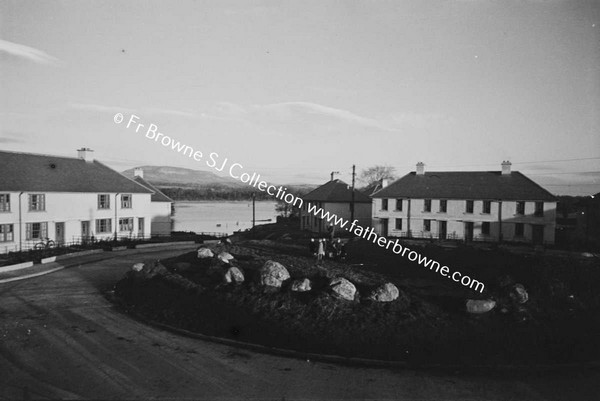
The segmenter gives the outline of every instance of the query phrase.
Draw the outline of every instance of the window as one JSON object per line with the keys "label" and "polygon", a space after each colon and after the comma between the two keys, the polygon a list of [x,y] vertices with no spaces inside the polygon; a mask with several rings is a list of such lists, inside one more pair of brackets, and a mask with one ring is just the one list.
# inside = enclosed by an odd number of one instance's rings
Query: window
{"label": "window", "polygon": [[483,201],[483,214],[490,214],[491,212],[491,201]]}
{"label": "window", "polygon": [[125,231],[129,231],[129,232],[133,231],[133,218],[120,218],[119,221],[119,231],[123,232]]}
{"label": "window", "polygon": [[524,235],[524,224],[522,223],[516,223],[515,226],[515,236],[518,237],[523,237]]}
{"label": "window", "polygon": [[402,199],[396,199],[396,210],[398,211],[402,211],[403,209],[403,203]]}
{"label": "window", "polygon": [[388,210],[388,199],[382,199],[382,208],[380,209],[384,210]]}
{"label": "window", "polygon": [[466,208],[465,212],[471,214],[473,213],[474,207],[474,201],[472,200],[467,200],[466,203]]}
{"label": "window", "polygon": [[98,209],[110,209],[110,196],[107,194],[99,194],[98,197]]}
{"label": "window", "polygon": [[30,194],[29,197],[29,211],[45,211],[45,195],[43,194]]}
{"label": "window", "polygon": [[484,235],[489,235],[490,233],[490,222],[483,222],[482,224],[481,233]]}
{"label": "window", "polygon": [[47,238],[47,222],[39,222],[37,223],[26,223],[26,240],[41,240]]}
{"label": "window", "polygon": [[535,210],[534,215],[537,217],[542,217],[544,214],[544,206],[543,202],[536,202],[535,205]]}
{"label": "window", "polygon": [[111,219],[97,219],[96,222],[96,233],[100,234],[103,233],[109,233],[112,231],[111,224]]}
{"label": "window", "polygon": [[121,195],[121,208],[132,208],[132,195],[130,194],[125,194]]}
{"label": "window", "polygon": [[424,212],[431,212],[431,199],[425,199],[424,202]]}
{"label": "window", "polygon": [[0,194],[0,212],[10,212],[10,194]]}
{"label": "window", "polygon": [[439,211],[441,213],[446,213],[447,211],[447,200],[440,200]]}
{"label": "window", "polygon": [[1,224],[0,227],[0,242],[12,242],[13,240],[13,224]]}
{"label": "window", "polygon": [[401,218],[397,218],[396,220],[395,218],[395,228],[396,230],[400,230],[401,232],[402,228],[402,220]]}
{"label": "window", "polygon": [[423,231],[427,232],[431,231],[431,220],[424,220],[423,225]]}
{"label": "window", "polygon": [[518,201],[516,204],[516,214],[519,215],[524,215],[525,213],[525,202],[523,201]]}

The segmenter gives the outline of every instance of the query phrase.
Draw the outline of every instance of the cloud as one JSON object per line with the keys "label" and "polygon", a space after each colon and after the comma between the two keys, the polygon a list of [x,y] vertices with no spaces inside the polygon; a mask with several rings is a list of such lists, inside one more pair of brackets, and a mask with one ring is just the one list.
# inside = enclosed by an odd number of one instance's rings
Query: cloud
{"label": "cloud", "polygon": [[350,111],[309,102],[285,102],[279,103],[253,106],[254,111],[271,113],[280,118],[291,118],[295,116],[302,115],[309,117],[313,117],[317,119],[328,118],[339,122],[352,124],[370,128],[374,128],[385,131],[397,131],[395,127],[390,126],[379,120],[372,118],[361,116]]}
{"label": "cloud", "polygon": [[194,118],[201,118],[202,116],[192,112],[172,109],[151,108],[138,110],[122,107],[88,103],[72,103],[68,106],[73,109],[80,110],[103,113],[115,113],[119,112],[124,113],[133,113],[156,114],[173,115],[181,117]]}
{"label": "cloud", "polygon": [[0,139],[0,144],[25,143],[24,142],[23,138],[25,137],[30,135],[29,134],[22,132],[12,131],[6,130],[2,130],[0,134],[1,134]]}
{"label": "cloud", "polygon": [[60,64],[60,60],[40,50],[34,48],[0,39],[0,52],[3,52],[13,56],[24,58],[39,64],[50,65],[56,65]]}

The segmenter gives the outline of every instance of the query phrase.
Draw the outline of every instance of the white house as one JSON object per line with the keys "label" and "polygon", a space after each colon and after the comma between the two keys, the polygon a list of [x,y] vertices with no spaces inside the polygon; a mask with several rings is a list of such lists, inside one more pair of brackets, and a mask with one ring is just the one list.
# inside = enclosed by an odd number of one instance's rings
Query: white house
{"label": "white house", "polygon": [[502,171],[456,172],[424,172],[424,163],[418,163],[416,172],[412,172],[373,194],[373,225],[380,235],[394,237],[410,237],[491,241],[503,241],[524,242],[538,244],[553,244],[555,239],[555,227],[557,200],[554,196],[520,172],[511,172],[511,162],[502,162]]}
{"label": "white house", "polygon": [[79,149],[77,159],[47,155],[0,151],[0,165],[2,169],[0,176],[0,252],[28,249],[47,238],[58,243],[77,242],[89,239],[108,239],[116,237],[150,237],[150,223],[153,217],[151,198],[154,192],[91,158],[91,149]]}
{"label": "white house", "polygon": [[[319,187],[302,197],[303,201],[303,205],[300,214],[300,221],[301,229],[321,233],[325,233],[330,223],[316,216],[308,211],[309,205],[315,205],[323,210],[346,220],[351,221],[352,190],[349,185],[338,179],[330,181]],[[371,220],[371,199],[363,193],[355,189],[354,192],[354,219],[358,220],[358,224],[364,227],[369,227]]]}
{"label": "white house", "polygon": [[150,219],[151,235],[170,235],[172,228],[172,220],[171,218],[173,205],[174,201],[149,182],[143,178],[143,169],[139,168],[134,168],[134,180],[154,192],[151,197],[151,215]]}

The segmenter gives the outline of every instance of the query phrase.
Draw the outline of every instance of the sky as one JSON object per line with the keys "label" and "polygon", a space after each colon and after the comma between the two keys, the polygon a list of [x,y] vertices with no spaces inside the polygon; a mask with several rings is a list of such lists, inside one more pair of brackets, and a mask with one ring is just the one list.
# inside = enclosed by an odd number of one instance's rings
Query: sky
{"label": "sky", "polygon": [[503,159],[554,194],[590,195],[600,191],[600,1],[555,0],[355,1],[58,1],[0,1],[0,149],[75,157],[78,147],[93,148],[95,158],[120,171],[139,165],[167,165],[211,171],[207,166],[163,146],[113,120],[115,113],[135,114],[144,125],[155,124],[159,131],[208,155],[213,151],[274,183],[326,183],[332,171],[340,171],[336,177],[350,183],[352,164],[358,171],[376,165],[394,166],[398,177],[415,170],[415,163],[424,161],[426,171],[499,170]]}

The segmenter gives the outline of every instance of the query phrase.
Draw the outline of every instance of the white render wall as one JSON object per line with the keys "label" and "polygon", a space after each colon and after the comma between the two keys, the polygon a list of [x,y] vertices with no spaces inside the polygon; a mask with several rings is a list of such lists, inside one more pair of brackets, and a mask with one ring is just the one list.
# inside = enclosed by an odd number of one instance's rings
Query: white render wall
{"label": "white render wall", "polygon": [[151,202],[151,235],[170,235],[172,230],[171,207],[171,202]]}
{"label": "white render wall", "polygon": [[[26,236],[26,223],[47,222],[48,230],[47,234],[50,239],[56,240],[55,231],[57,222],[62,222],[65,226],[64,238],[66,242],[71,242],[80,238],[82,234],[81,221],[90,221],[90,235],[94,235],[95,239],[105,239],[114,238],[115,228],[119,237],[126,236],[138,237],[138,217],[144,218],[144,230],[139,236],[149,237],[151,232],[151,222],[154,215],[150,199],[151,194],[132,194],[132,208],[121,208],[121,196],[114,193],[107,193],[110,197],[110,209],[98,209],[98,193],[67,193],[45,192],[45,211],[29,211],[29,194],[38,194],[43,192],[24,192],[21,196],[21,211],[22,220],[19,226],[19,192],[10,192],[11,201],[10,212],[0,212],[0,224],[14,224],[13,242],[0,242],[0,252],[19,249],[19,235],[21,230],[22,249],[27,249],[33,246],[38,240],[27,241]],[[119,232],[118,218],[134,217],[133,231]],[[104,219],[111,219],[111,233],[96,233],[96,219]],[[116,221],[115,218],[115,205],[116,207]]]}
{"label": "white render wall", "polygon": [[[372,205],[373,225],[381,235],[382,227],[381,219],[388,219],[388,236],[396,237],[407,236],[409,229],[412,236],[416,237],[435,238],[439,236],[438,221],[447,221],[447,238],[465,239],[465,222],[474,222],[474,239],[485,241],[498,241],[501,223],[502,239],[506,241],[523,242],[533,242],[533,225],[543,226],[543,242],[547,244],[553,244],[555,239],[556,202],[544,202],[544,212],[542,217],[534,216],[535,206],[536,201],[525,201],[525,213],[521,215],[516,215],[517,201],[491,201],[490,214],[483,213],[483,200],[474,200],[473,213],[466,213],[466,200],[447,200],[447,212],[443,213],[439,211],[440,199],[431,199],[431,212],[424,212],[425,199],[403,199],[403,206],[402,211],[396,211],[396,199],[388,199],[388,211],[381,210],[382,199],[374,198]],[[524,223],[524,235],[520,237],[515,236],[515,223]],[[489,235],[482,234],[482,222],[490,222],[490,231]],[[431,220],[431,231],[424,231],[424,220]],[[402,219],[402,230],[395,230],[397,217]],[[408,219],[410,202],[410,219]],[[500,202],[502,206],[499,217]]]}

